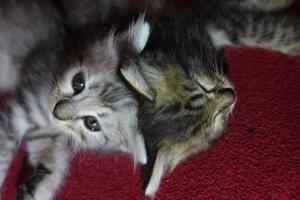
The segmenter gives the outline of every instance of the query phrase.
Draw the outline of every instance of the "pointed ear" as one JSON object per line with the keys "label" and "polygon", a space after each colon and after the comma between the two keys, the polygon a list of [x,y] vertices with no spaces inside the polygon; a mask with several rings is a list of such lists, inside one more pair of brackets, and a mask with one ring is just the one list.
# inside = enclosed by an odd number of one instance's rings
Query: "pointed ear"
{"label": "pointed ear", "polygon": [[121,57],[131,58],[137,56],[145,47],[149,37],[150,33],[150,27],[149,23],[145,21],[145,15],[141,15],[136,21],[132,22],[128,28],[124,31],[118,34],[115,34],[115,30],[111,30],[108,35],[101,40],[98,41],[94,44],[88,47],[85,53],[85,58],[88,62],[97,64],[99,63],[103,63],[103,65],[107,65],[111,68],[112,66],[117,67]]}
{"label": "pointed ear", "polygon": [[150,34],[150,24],[145,19],[145,14],[139,16],[137,20],[131,23],[128,29],[124,32],[120,34],[119,41],[122,46],[123,43],[122,52],[120,52],[124,55],[128,55],[128,53],[130,53],[134,55],[137,55],[142,52],[146,45]]}
{"label": "pointed ear", "polygon": [[146,97],[152,102],[155,98],[155,91],[153,87],[154,80],[158,75],[159,77],[159,72],[150,66],[144,66],[147,64],[140,62],[138,64],[131,60],[126,60],[122,65],[120,70],[122,75],[129,84],[138,92],[142,94]]}

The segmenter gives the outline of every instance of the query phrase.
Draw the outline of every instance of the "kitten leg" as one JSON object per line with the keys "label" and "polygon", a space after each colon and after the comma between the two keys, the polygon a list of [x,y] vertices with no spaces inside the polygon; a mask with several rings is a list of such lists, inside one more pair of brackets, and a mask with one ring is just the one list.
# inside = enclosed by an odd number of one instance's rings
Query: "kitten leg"
{"label": "kitten leg", "polygon": [[[1,194],[4,190],[4,181],[12,161],[14,157],[15,153],[18,149],[23,136],[22,134],[15,134],[14,130],[15,126],[12,126],[12,123],[10,123],[9,118],[7,113],[3,112],[4,113],[0,113],[0,196],[1,198]],[[22,110],[18,108],[20,107],[14,106],[11,112],[17,114],[22,118],[15,117],[17,118],[14,118],[14,122],[20,124],[22,128],[26,129],[26,120],[23,119],[24,116]]]}
{"label": "kitten leg", "polygon": [[168,171],[170,166],[169,166],[172,156],[168,151],[167,153],[164,149],[160,149],[157,153],[157,151],[150,151],[150,149],[147,149],[147,152],[148,160],[146,165],[143,165],[142,172],[143,180],[143,184],[145,195],[153,198],[158,189],[161,181],[166,172]]}
{"label": "kitten leg", "polygon": [[276,50],[291,55],[300,55],[300,18],[282,13],[274,13],[256,12],[241,10],[235,10],[232,17],[223,16],[222,14],[217,17],[210,16],[210,21],[206,26],[206,31],[213,45],[217,48],[221,48],[224,46],[236,45],[241,46],[252,46]]}
{"label": "kitten leg", "polygon": [[66,139],[64,135],[56,134],[51,135],[41,136],[27,137],[28,142],[28,146],[29,160],[32,165],[36,167],[36,173],[23,184],[18,191],[17,195],[16,200],[52,200],[56,192],[59,188],[62,182],[69,163],[70,157],[70,150]]}
{"label": "kitten leg", "polygon": [[0,198],[1,196],[2,191],[3,193],[4,188],[3,184],[8,170],[10,166],[16,151],[17,151],[19,144],[18,146],[18,141],[16,141],[13,139],[8,138],[1,134],[2,129],[1,131],[0,129]]}

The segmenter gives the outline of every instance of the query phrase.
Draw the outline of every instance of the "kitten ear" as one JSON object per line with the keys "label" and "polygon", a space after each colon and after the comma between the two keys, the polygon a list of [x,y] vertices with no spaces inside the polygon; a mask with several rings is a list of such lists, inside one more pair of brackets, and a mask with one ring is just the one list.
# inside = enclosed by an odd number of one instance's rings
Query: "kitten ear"
{"label": "kitten ear", "polygon": [[145,66],[145,64],[140,62],[137,65],[134,61],[130,60],[126,60],[122,65],[120,70],[122,75],[129,84],[138,92],[142,94],[146,97],[152,102],[155,98],[155,92],[152,86],[151,82],[153,82],[152,80],[155,76],[156,73],[158,77],[158,73],[155,69],[151,70],[153,68],[150,66]]}
{"label": "kitten ear", "polygon": [[131,58],[137,56],[145,47],[149,37],[150,33],[150,27],[149,23],[145,21],[145,15],[141,15],[135,22],[131,23],[128,29],[122,33],[116,34],[114,30],[110,31],[110,33],[103,39],[90,46],[85,52],[86,56],[85,58],[91,63],[97,64],[102,63],[102,64],[111,68],[112,66],[117,67],[119,63],[121,57]]}
{"label": "kitten ear", "polygon": [[145,14],[141,15],[140,15],[136,21],[131,23],[129,27],[125,32],[121,33],[119,42],[122,46],[123,43],[123,47],[121,46],[122,52],[121,51],[122,55],[126,55],[130,54],[137,55],[143,50],[147,43],[150,33],[150,25],[145,19]]}

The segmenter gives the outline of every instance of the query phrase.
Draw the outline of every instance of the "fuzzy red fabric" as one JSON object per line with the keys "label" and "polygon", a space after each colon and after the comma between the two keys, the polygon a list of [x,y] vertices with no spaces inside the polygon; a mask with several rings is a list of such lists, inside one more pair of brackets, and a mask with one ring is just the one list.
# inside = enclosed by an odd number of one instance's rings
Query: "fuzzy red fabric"
{"label": "fuzzy red fabric", "polygon": [[[162,181],[161,186],[156,196],[155,200],[191,200],[214,199],[288,200],[295,200],[300,198],[300,57],[289,57],[280,53],[257,49],[227,49],[226,53],[230,67],[230,77],[235,86],[237,94],[237,104],[228,126],[226,133],[212,148],[190,158],[179,166]],[[73,160],[71,170],[64,185],[57,196],[56,200],[140,200],[141,184],[139,176],[140,167],[134,172],[132,161],[127,155],[105,155],[97,153],[85,152],[75,156]],[[20,171],[24,154],[21,150],[14,163],[6,182],[7,187],[2,200],[12,200],[15,192],[18,174]]]}

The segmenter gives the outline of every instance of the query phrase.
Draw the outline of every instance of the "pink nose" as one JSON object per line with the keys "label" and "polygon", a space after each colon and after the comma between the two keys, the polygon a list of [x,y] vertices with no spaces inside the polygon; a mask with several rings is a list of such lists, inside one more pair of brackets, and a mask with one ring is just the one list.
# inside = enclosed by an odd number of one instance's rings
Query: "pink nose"
{"label": "pink nose", "polygon": [[224,88],[226,89],[221,89],[216,92],[217,97],[221,107],[223,107],[223,108],[231,106],[235,101],[236,97],[235,99],[235,94],[233,89],[229,88]]}
{"label": "pink nose", "polygon": [[55,117],[56,118],[60,120],[69,120],[74,118],[75,114],[75,108],[73,104],[69,101],[67,100],[60,100],[55,106],[54,111],[53,109],[53,114]]}

